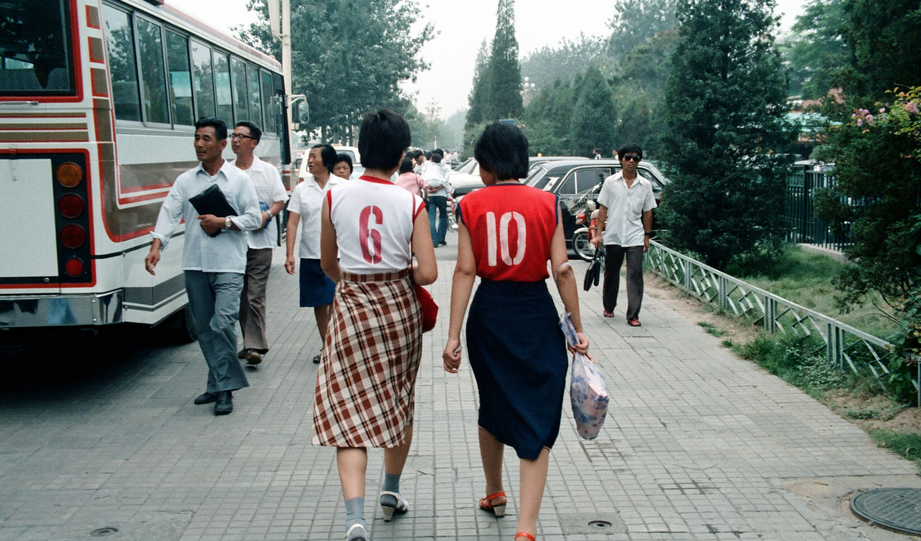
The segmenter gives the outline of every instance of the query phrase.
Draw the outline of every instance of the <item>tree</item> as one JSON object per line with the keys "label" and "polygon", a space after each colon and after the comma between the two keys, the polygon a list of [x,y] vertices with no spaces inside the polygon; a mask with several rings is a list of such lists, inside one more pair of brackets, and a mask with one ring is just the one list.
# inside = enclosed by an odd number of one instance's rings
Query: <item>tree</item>
{"label": "tree", "polygon": [[573,85],[581,83],[582,74],[578,74],[572,84],[558,79],[551,86],[541,89],[528,106],[524,114],[525,124],[525,131],[529,141],[529,151],[534,154],[549,155],[564,155],[572,152],[570,134],[573,109],[574,105],[573,92]]}
{"label": "tree", "polygon": [[615,14],[607,24],[612,30],[608,43],[608,55],[616,61],[620,60],[635,47],[647,44],[659,33],[675,26],[678,22],[675,16],[677,0],[616,0],[614,4]]}
{"label": "tree", "polygon": [[671,72],[671,56],[678,43],[678,30],[676,26],[660,32],[647,43],[633,48],[618,65],[618,69],[611,81],[615,99],[615,105],[620,121],[615,132],[615,141],[618,146],[628,143],[638,143],[646,156],[655,156],[658,152],[662,136],[667,130],[665,119],[665,86]]}
{"label": "tree", "polygon": [[783,231],[779,217],[783,212],[785,176],[790,161],[785,153],[795,134],[785,119],[787,79],[771,33],[776,24],[773,14],[773,0],[680,0],[678,6],[679,42],[672,58],[673,70],[666,86],[668,135],[663,142],[672,180],[665,190],[660,218],[668,230],[666,239],[677,248],[695,251],[709,265],[721,267],[734,258],[742,258],[779,247]]}
{"label": "tree", "polygon": [[790,64],[791,87],[790,92],[794,95],[801,94],[804,99],[817,99],[823,97],[835,86],[832,80],[833,74],[843,66],[853,63],[852,56],[842,36],[844,16],[843,3],[839,0],[811,0],[805,7],[804,13],[798,16],[793,28],[793,34],[784,45],[786,56]]}
{"label": "tree", "polygon": [[484,42],[478,55],[472,90],[469,99],[470,108],[468,112],[464,137],[465,153],[469,154],[473,144],[486,123],[506,118],[518,118],[522,117],[521,75],[518,57],[518,47],[514,29],[514,0],[499,0],[495,33],[490,47]]}
{"label": "tree", "polygon": [[[353,0],[291,0],[291,30],[295,38],[292,44],[292,88],[295,93],[306,94],[311,113],[307,130],[320,129],[324,140],[354,140],[353,130],[364,113],[387,106],[399,111],[409,104],[399,87],[400,81],[415,80],[416,74],[427,66],[419,57],[421,47],[433,37],[433,27],[427,23],[420,30],[413,25],[420,16],[420,8],[415,0],[368,0],[359,6]],[[271,36],[268,25],[267,8],[264,0],[249,0],[248,8],[262,13],[262,20],[241,33],[241,39],[280,59],[279,45]]]}
{"label": "tree", "polygon": [[578,85],[574,85],[575,101],[570,128],[572,148],[577,154],[591,157],[593,148],[603,149],[604,153],[610,152],[614,145],[614,133],[616,121],[616,114],[612,91],[598,68],[589,68],[580,80]]}
{"label": "tree", "polygon": [[601,56],[604,49],[604,39],[596,37],[588,37],[581,33],[576,41],[570,41],[564,38],[556,48],[546,46],[539,50],[527,55],[521,63],[521,73],[529,79],[538,89],[542,89],[552,84],[555,80],[559,79],[563,81],[572,82],[576,74],[584,72],[588,67],[597,65],[602,61]]}
{"label": "tree", "polygon": [[518,44],[515,36],[514,19],[514,0],[498,0],[496,31],[492,42],[490,58],[488,66],[488,99],[485,114],[485,120],[498,120],[504,118],[520,118],[523,110],[521,92],[521,74],[518,56]]}

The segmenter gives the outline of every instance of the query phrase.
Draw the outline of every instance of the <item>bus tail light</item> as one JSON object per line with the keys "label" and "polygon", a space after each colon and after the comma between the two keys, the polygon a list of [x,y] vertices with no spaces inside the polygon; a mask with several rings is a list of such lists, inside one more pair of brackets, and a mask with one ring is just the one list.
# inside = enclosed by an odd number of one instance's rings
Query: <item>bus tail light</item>
{"label": "bus tail light", "polygon": [[87,241],[87,234],[85,228],[72,224],[66,226],[61,230],[60,237],[61,243],[66,247],[72,249],[76,249],[82,246]]}
{"label": "bus tail light", "polygon": [[67,162],[59,165],[55,172],[55,178],[61,185],[67,188],[73,188],[80,184],[83,179],[83,171],[80,166],[72,162]]}
{"label": "bus tail light", "polygon": [[83,199],[77,195],[73,194],[67,194],[60,199],[58,203],[58,211],[65,217],[71,219],[77,218],[82,214],[85,209],[85,203]]}
{"label": "bus tail light", "polygon": [[65,265],[65,273],[72,277],[80,277],[84,273],[85,267],[83,261],[75,257],[68,260]]}

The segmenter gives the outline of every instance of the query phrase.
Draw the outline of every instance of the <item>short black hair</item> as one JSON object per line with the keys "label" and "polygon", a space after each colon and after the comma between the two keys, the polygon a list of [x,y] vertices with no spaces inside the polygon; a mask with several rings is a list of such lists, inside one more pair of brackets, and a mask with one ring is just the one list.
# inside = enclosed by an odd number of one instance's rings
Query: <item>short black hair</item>
{"label": "short black hair", "polygon": [[497,181],[526,178],[528,171],[528,140],[517,126],[496,122],[486,126],[486,127],[476,142],[474,152],[474,157],[481,168],[496,175]]}
{"label": "short black hair", "polygon": [[249,129],[250,135],[257,143],[261,141],[262,130],[255,124],[249,121],[240,121],[236,123],[235,127],[245,127]]}
{"label": "short black hair", "polygon": [[226,140],[228,132],[226,123],[221,119],[214,117],[201,117],[194,124],[196,131],[201,128],[206,127],[213,127],[215,131],[215,135],[218,140]]}
{"label": "short black hair", "polygon": [[425,159],[427,160],[430,159],[433,153],[430,151],[425,151],[423,154]]}
{"label": "short black hair", "polygon": [[329,144],[317,144],[312,147],[312,149],[321,148],[321,160],[326,168],[331,171],[337,161],[337,154],[334,147]]}
{"label": "short black hair", "polygon": [[392,110],[384,108],[375,113],[366,114],[359,131],[358,146],[362,164],[366,169],[387,170],[396,169],[399,165],[405,149],[411,144],[411,130],[404,118]]}
{"label": "short black hair", "polygon": [[432,162],[437,164],[442,162],[443,155],[437,152],[433,152],[432,155]]}
{"label": "short black hair", "polygon": [[420,149],[416,149],[412,154],[413,158],[417,159],[421,156],[422,157],[424,157],[424,152]]}
{"label": "short black hair", "polygon": [[406,156],[402,161],[400,166],[399,173],[401,174],[409,172],[413,172],[415,164],[413,158]]}
{"label": "short black hair", "polygon": [[643,155],[641,147],[635,143],[631,143],[623,146],[617,151],[619,158],[621,158],[627,153],[636,153],[642,159]]}
{"label": "short black hair", "polygon": [[350,171],[350,175],[354,170],[353,163],[350,155],[346,153],[339,153],[336,158],[334,166],[341,162],[345,162],[348,164]]}

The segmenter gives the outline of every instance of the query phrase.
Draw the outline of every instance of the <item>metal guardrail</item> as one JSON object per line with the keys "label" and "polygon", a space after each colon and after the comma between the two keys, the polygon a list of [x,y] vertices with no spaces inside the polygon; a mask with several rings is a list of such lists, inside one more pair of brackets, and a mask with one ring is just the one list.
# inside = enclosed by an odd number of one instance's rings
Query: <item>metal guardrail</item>
{"label": "metal guardrail", "polygon": [[836,233],[831,227],[815,215],[814,200],[816,191],[835,186],[836,182],[832,168],[811,163],[807,165],[801,163],[796,165],[787,178],[785,193],[785,214],[789,227],[788,240],[794,243],[803,243],[817,245],[841,252],[850,245],[850,224],[844,224],[841,231]]}
{"label": "metal guardrail", "polygon": [[[889,374],[888,362],[892,354],[892,345],[886,341],[749,284],[664,246],[655,241],[651,241],[647,255],[647,264],[661,277],[702,301],[716,305],[725,312],[731,312],[756,324],[762,324],[767,332],[781,332],[801,337],[818,336],[822,339],[828,362],[842,369],[846,367],[856,374],[860,374],[860,366],[867,366],[878,379]],[[913,382],[921,400],[921,364],[919,374]]]}

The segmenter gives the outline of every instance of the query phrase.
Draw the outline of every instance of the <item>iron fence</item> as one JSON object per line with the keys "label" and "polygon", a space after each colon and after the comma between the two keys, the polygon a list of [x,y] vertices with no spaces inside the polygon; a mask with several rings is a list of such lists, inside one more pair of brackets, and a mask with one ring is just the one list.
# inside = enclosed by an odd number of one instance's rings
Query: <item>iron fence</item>
{"label": "iron fence", "polygon": [[816,191],[833,186],[836,181],[829,167],[811,164],[798,164],[792,173],[788,176],[785,195],[786,216],[790,227],[788,240],[795,243],[813,244],[838,251],[842,251],[850,245],[850,224],[844,224],[842,234],[836,234],[829,225],[814,215],[814,200]]}
{"label": "iron fence", "polygon": [[[647,265],[664,279],[702,301],[716,306],[721,310],[763,326],[766,331],[773,333],[778,332],[799,337],[819,336],[824,344],[816,353],[824,352],[828,362],[842,369],[849,369],[856,374],[861,373],[864,366],[879,380],[889,375],[888,363],[892,354],[892,344],[827,316],[804,307],[754,286],[666,247],[655,241],[651,241],[647,257]],[[921,403],[921,364],[914,382]]]}

